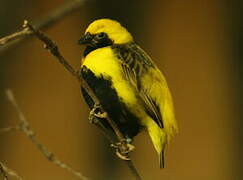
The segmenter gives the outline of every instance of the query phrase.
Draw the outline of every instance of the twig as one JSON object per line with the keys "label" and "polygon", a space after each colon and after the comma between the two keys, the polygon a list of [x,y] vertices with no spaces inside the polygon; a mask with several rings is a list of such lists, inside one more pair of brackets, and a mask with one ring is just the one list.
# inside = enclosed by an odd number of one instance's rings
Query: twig
{"label": "twig", "polygon": [[3,179],[4,180],[8,180],[8,175],[14,177],[19,180],[23,180],[23,178],[14,171],[6,166],[6,165],[1,162],[0,163],[0,178],[2,175]]}
{"label": "twig", "polygon": [[[57,46],[49,37],[39,30],[35,29],[32,25],[27,22],[29,21],[25,21],[23,26],[24,28],[28,27],[32,32],[33,30],[34,35],[46,45],[44,46],[50,53],[56,57],[60,64],[61,63],[81,84],[81,85],[86,91],[92,99],[96,105],[100,104],[99,100],[96,96],[93,91],[86,82],[82,78],[79,74],[77,70],[76,72],[73,67],[69,64],[61,54],[59,51]],[[129,156],[129,150],[130,148],[122,133],[120,131],[116,124],[108,115],[102,107],[100,107],[101,113],[102,111],[105,118],[109,123],[114,131],[119,141],[119,152],[126,160],[128,166],[132,173],[136,178],[138,180],[142,179],[141,178]]]}
{"label": "twig", "polygon": [[0,46],[4,45],[11,41],[13,41],[19,38],[23,38],[24,36],[32,34],[31,30],[30,32],[27,28],[25,29],[23,29],[23,30],[10,35],[0,39]]}
{"label": "twig", "polygon": [[19,126],[15,126],[11,127],[3,128],[0,129],[0,133],[4,133],[2,132],[6,133],[7,132],[19,130]]}
{"label": "twig", "polygon": [[47,147],[42,144],[36,137],[35,133],[30,127],[29,123],[24,115],[15,99],[15,98],[11,90],[7,90],[6,93],[8,99],[15,108],[18,114],[19,118],[19,120],[18,129],[24,133],[32,142],[45,157],[51,162],[64,169],[68,171],[80,179],[84,180],[88,180],[88,178],[83,175],[79,172],[75,170],[69,165],[66,164],[61,161],[51,152],[47,149]]}
{"label": "twig", "polygon": [[[81,7],[86,0],[70,0],[56,9],[52,11],[43,18],[35,23],[34,22],[36,29],[40,29],[47,28],[52,25],[56,23],[59,20],[77,10]],[[24,29],[20,31],[13,34],[0,39],[0,53],[1,53],[16,45],[24,40],[32,34],[32,33],[33,32],[28,29]]]}
{"label": "twig", "polygon": [[8,180],[7,172],[5,171],[3,166],[1,162],[0,163],[0,177],[4,179],[2,180]]}

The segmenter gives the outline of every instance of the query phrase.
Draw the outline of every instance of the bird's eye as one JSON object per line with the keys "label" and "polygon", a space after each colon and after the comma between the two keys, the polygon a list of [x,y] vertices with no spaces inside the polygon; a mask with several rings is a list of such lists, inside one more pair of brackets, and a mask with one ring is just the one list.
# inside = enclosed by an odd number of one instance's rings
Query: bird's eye
{"label": "bird's eye", "polygon": [[102,39],[106,37],[106,34],[103,32],[100,33],[95,36],[99,39]]}

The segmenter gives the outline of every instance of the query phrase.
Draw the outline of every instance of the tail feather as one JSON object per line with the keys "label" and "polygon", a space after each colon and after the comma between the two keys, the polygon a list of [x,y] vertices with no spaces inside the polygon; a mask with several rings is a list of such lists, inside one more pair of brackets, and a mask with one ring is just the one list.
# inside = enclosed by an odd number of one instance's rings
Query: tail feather
{"label": "tail feather", "polygon": [[164,162],[165,164],[164,159],[164,151],[162,151],[159,155],[159,161],[160,167],[161,169],[165,167],[165,166]]}

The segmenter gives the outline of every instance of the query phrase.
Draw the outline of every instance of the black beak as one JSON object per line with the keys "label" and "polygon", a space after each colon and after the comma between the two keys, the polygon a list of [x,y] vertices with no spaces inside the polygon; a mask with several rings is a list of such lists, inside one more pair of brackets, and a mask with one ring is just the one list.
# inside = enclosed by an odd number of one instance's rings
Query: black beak
{"label": "black beak", "polygon": [[87,33],[82,37],[81,38],[78,42],[79,45],[90,44],[93,38],[93,35],[89,34],[91,33]]}

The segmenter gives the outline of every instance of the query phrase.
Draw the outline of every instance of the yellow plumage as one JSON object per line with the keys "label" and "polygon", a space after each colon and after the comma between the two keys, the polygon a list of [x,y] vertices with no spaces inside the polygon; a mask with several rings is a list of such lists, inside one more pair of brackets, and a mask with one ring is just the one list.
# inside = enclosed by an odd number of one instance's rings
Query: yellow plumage
{"label": "yellow plumage", "polygon": [[[133,39],[130,33],[116,21],[108,19],[102,19],[93,22],[87,29],[86,32],[90,37],[89,42],[86,42],[83,38],[81,44],[90,44],[81,63],[81,69],[87,69],[92,72],[97,79],[103,79],[108,81],[112,84],[110,88],[116,92],[120,102],[122,102],[129,111],[139,120],[139,124],[146,129],[150,136],[156,150],[162,159],[164,150],[164,149],[171,139],[178,131],[177,123],[175,119],[172,99],[171,94],[164,76],[151,59],[142,49],[133,42]],[[100,40],[99,36],[105,36],[107,39]]]}
{"label": "yellow plumage", "polygon": [[129,104],[134,104],[136,100],[135,93],[134,95],[133,89],[122,75],[122,70],[120,67],[119,62],[116,58],[110,47],[103,47],[91,52],[91,53],[86,56],[85,60],[82,65],[82,66],[86,66],[88,68],[98,77],[102,76],[106,78],[107,77],[112,77],[112,84],[115,89],[117,89],[117,94],[118,92],[119,97],[121,97]]}

